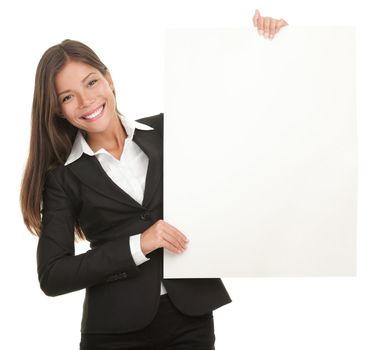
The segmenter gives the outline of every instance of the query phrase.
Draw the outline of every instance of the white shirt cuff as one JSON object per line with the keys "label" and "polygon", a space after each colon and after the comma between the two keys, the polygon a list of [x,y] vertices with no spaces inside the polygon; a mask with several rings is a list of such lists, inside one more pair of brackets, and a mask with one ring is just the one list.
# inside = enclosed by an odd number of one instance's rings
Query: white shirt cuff
{"label": "white shirt cuff", "polygon": [[141,234],[136,235],[130,236],[129,240],[130,244],[130,250],[134,261],[136,265],[139,265],[149,260],[143,253],[141,249],[140,242],[140,240]]}

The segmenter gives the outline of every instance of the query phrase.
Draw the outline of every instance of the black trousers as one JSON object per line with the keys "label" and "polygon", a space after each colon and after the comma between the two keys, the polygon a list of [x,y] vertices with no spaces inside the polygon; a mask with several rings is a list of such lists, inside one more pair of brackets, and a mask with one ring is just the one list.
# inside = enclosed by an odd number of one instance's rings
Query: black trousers
{"label": "black trousers", "polygon": [[213,316],[212,312],[205,315],[194,317],[185,315],[178,311],[172,303],[167,295],[160,296],[160,305],[157,314],[152,322],[146,328],[133,332],[118,334],[81,334],[80,350],[110,350],[114,349],[129,350],[133,349],[144,350],[214,350],[215,337],[214,328]]}

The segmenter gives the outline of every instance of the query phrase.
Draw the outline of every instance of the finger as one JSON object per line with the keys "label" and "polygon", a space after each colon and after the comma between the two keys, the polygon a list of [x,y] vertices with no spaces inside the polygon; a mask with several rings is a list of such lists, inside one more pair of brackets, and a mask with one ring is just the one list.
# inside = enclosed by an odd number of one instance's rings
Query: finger
{"label": "finger", "polygon": [[189,239],[180,231],[178,229],[167,222],[164,222],[168,225],[166,226],[171,229],[173,233],[174,233],[180,236],[185,242],[189,242]]}
{"label": "finger", "polygon": [[277,21],[276,25],[276,29],[275,34],[277,34],[280,30],[283,27],[288,25],[288,24],[285,20],[281,19],[278,21]]}
{"label": "finger", "polygon": [[164,240],[162,244],[162,248],[163,248],[173,253],[179,254],[183,252],[176,247],[169,241]]}
{"label": "finger", "polygon": [[264,32],[264,23],[265,21],[263,16],[259,16],[257,20],[257,26],[258,30],[262,32],[261,34],[265,33]]}
{"label": "finger", "polygon": [[272,40],[275,34],[276,28],[276,26],[277,20],[273,19],[271,19],[270,24],[270,30],[269,39],[271,39]]}
{"label": "finger", "polygon": [[264,37],[267,38],[269,37],[270,31],[270,23],[271,19],[270,17],[266,17],[264,23]]}
{"label": "finger", "polygon": [[254,15],[252,19],[253,20],[253,24],[256,28],[257,26],[257,22],[258,18],[260,15],[258,11],[259,10],[256,10]]}
{"label": "finger", "polygon": [[161,240],[167,240],[173,244],[177,249],[182,250],[186,249],[187,240],[186,240],[184,235],[180,233],[177,229],[166,222],[163,222],[163,226],[160,228],[160,232],[159,237],[160,235]]}
{"label": "finger", "polygon": [[165,234],[169,235],[175,240],[176,240],[182,249],[186,249],[188,241],[189,240],[184,239],[184,235],[183,235],[177,230],[175,228],[173,229],[169,227],[167,227],[167,229],[165,232]]}
{"label": "finger", "polygon": [[166,232],[164,238],[167,239],[180,250],[184,251],[187,247],[187,242],[185,242],[182,238],[177,235],[173,234],[173,232]]}
{"label": "finger", "polygon": [[175,253],[182,253],[184,250],[177,240],[169,234],[166,233],[163,237],[163,247]]}
{"label": "finger", "polygon": [[277,26],[278,24],[279,29],[282,27],[286,26],[289,24],[283,19],[281,19],[279,20]]}

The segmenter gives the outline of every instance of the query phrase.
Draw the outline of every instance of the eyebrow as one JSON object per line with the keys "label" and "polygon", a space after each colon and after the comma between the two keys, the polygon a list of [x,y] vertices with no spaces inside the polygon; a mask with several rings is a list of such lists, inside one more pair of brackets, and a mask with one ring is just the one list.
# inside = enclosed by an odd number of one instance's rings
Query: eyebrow
{"label": "eyebrow", "polygon": [[[83,83],[88,79],[90,75],[95,74],[96,74],[96,72],[92,72],[90,73],[86,76],[86,77],[82,79],[82,83]],[[67,89],[69,90],[66,90],[57,94],[58,97],[65,93],[67,93],[71,91],[72,90]]]}

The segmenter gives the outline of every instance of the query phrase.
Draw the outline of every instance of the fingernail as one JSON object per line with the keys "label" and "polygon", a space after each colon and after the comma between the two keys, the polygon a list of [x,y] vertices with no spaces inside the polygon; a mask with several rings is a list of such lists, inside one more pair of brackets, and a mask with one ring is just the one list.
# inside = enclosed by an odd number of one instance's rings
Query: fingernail
{"label": "fingernail", "polygon": [[262,30],[258,29],[258,33],[261,37],[264,33]]}
{"label": "fingernail", "polygon": [[268,39],[266,38],[268,38],[268,33],[266,32],[264,32],[264,38]]}

